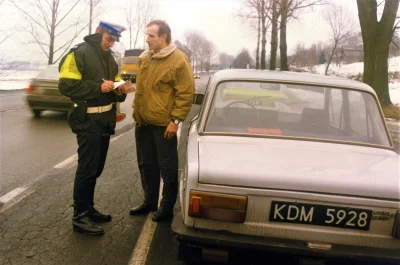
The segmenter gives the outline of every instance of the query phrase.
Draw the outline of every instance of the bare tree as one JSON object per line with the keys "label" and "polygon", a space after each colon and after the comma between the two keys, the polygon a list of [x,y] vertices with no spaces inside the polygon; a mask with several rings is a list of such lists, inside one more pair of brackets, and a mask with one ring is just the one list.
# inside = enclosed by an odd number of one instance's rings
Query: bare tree
{"label": "bare tree", "polygon": [[[32,43],[37,43],[48,59],[48,64],[52,64],[56,62],[66,53],[73,42],[88,24],[82,26],[81,23],[80,16],[74,17],[76,8],[81,0],[76,0],[72,2],[60,0],[23,0],[13,0],[11,2],[18,10],[24,14],[29,25],[25,29],[33,38]],[[66,39],[60,35],[68,33],[69,35],[71,30],[74,30],[73,36],[58,46],[56,41],[59,39]],[[48,39],[47,43],[42,35],[47,35]],[[53,59],[57,53],[57,59]],[[66,21],[72,21],[69,23]]]}
{"label": "bare tree", "polygon": [[243,69],[247,68],[248,65],[251,65],[252,61],[252,59],[247,49],[243,48],[242,50],[236,57],[233,61],[232,66],[234,68]]}
{"label": "bare tree", "polygon": [[376,0],[362,1],[364,0],[357,0],[358,11],[363,41],[364,51],[364,63],[363,82],[369,85],[375,90],[382,105],[387,105],[392,104],[390,99],[388,83],[388,60],[389,46],[392,40],[392,38],[398,24],[395,25],[396,16],[398,9],[400,0],[388,0],[384,1],[383,13],[379,21],[378,18],[377,12],[378,8],[378,4]]}
{"label": "bare tree", "polygon": [[151,0],[128,0],[128,6],[126,10],[125,15],[129,33],[129,48],[132,49],[132,42],[133,44],[133,48],[136,48],[137,43],[139,38],[144,31],[147,25],[151,20],[153,16],[154,10],[154,2]]}
{"label": "bare tree", "polygon": [[210,70],[211,63],[211,59],[214,53],[215,47],[214,49],[214,44],[210,41],[206,39],[204,39],[201,43],[199,51],[200,69],[201,73],[202,72],[204,68],[207,72]]}
{"label": "bare tree", "polygon": [[189,58],[192,63],[194,73],[196,68],[198,71],[198,61],[200,48],[205,39],[203,33],[201,33],[195,30],[185,31],[185,44],[188,49],[189,50],[191,55]]}
{"label": "bare tree", "polygon": [[333,38],[332,50],[328,59],[327,64],[325,70],[325,75],[327,75],[329,67],[331,63],[336,50],[342,41],[350,35],[354,28],[354,22],[350,15],[343,6],[335,5],[328,6],[324,16],[326,20],[327,20],[332,31],[332,40]]}
{"label": "bare tree", "polygon": [[[266,34],[270,24],[269,14],[270,10],[270,0],[245,0],[243,8],[239,12],[238,16],[250,22],[251,27],[257,31],[257,40],[256,63],[256,69],[266,69]],[[259,58],[260,44],[261,40],[261,58]],[[255,23],[258,26],[254,26]]]}
{"label": "bare tree", "polygon": [[231,68],[234,60],[235,58],[234,56],[224,53],[220,53],[219,56],[219,69],[224,69]]}
{"label": "bare tree", "polygon": [[92,34],[92,26],[93,20],[99,15],[95,15],[94,13],[95,9],[99,4],[102,1],[100,0],[86,0],[86,4],[87,2],[89,6],[89,35]]}
{"label": "bare tree", "polygon": [[326,4],[328,2],[325,0],[280,0],[279,3],[280,14],[281,18],[280,25],[280,67],[281,71],[287,71],[289,70],[287,62],[287,42],[286,38],[287,34],[286,32],[287,22],[289,18],[298,19],[297,14],[300,10],[313,7],[313,6],[318,5]]}
{"label": "bare tree", "polygon": [[260,69],[260,48],[261,32],[261,28],[262,12],[261,7],[260,0],[247,0],[243,2],[243,5],[239,10],[236,15],[241,18],[244,22],[248,24],[252,30],[257,32],[257,36],[256,53],[255,52],[256,58],[256,69]]}
{"label": "bare tree", "polygon": [[275,70],[276,68],[276,61],[278,45],[278,22],[280,14],[280,13],[277,7],[277,2],[280,0],[270,0],[272,1],[271,10],[271,23],[272,27],[271,34],[271,45],[270,58],[270,62],[269,69],[271,70]]}

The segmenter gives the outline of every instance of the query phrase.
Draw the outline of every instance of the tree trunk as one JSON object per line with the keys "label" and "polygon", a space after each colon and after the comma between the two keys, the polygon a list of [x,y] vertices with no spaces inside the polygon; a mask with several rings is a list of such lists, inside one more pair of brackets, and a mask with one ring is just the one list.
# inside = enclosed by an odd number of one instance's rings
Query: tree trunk
{"label": "tree trunk", "polygon": [[287,0],[282,0],[281,3],[281,15],[280,36],[280,70],[283,71],[288,71],[287,58],[287,48],[286,37],[287,17],[288,5]]}
{"label": "tree trunk", "polygon": [[390,0],[385,1],[383,13],[379,23],[377,20],[377,5],[376,1],[369,1],[357,0],[357,3],[364,48],[364,63],[363,82],[371,86],[375,91],[382,105],[386,105],[391,104],[389,92],[388,79],[388,61],[389,47],[393,34],[393,28],[399,4],[399,0]]}
{"label": "tree trunk", "polygon": [[48,65],[53,64],[54,50],[55,31],[56,17],[56,10],[57,10],[55,6],[56,3],[53,1],[52,15],[50,29],[50,37],[49,50]]}
{"label": "tree trunk", "polygon": [[272,18],[271,25],[272,23],[271,42],[270,62],[269,70],[275,70],[276,68],[276,61],[278,45],[278,13],[276,9],[276,0],[273,0],[272,5]]}
{"label": "tree trunk", "polygon": [[266,23],[266,16],[264,12],[265,8],[265,0],[261,0],[261,15],[262,13],[261,20],[262,35],[261,48],[261,56],[260,69],[266,69],[266,28],[265,21]]}
{"label": "tree trunk", "polygon": [[339,42],[335,41],[334,46],[328,60],[327,65],[325,69],[325,75],[329,74],[328,73],[328,71],[330,64],[332,61],[333,56],[335,51],[337,47],[337,43]]}
{"label": "tree trunk", "polygon": [[90,9],[89,24],[89,35],[91,35],[92,29],[93,12],[93,0],[90,0]]}
{"label": "tree trunk", "polygon": [[261,10],[259,10],[258,24],[257,33],[258,31],[257,40],[256,57],[256,69],[260,69],[260,47],[261,23],[261,12],[264,12]]}

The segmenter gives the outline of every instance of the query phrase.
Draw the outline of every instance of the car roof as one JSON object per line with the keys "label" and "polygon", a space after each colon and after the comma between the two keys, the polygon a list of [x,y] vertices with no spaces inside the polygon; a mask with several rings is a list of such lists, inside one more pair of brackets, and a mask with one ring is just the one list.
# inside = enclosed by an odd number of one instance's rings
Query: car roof
{"label": "car roof", "polygon": [[214,84],[218,83],[222,81],[235,80],[244,80],[271,81],[295,83],[300,83],[320,85],[339,87],[344,87],[353,88],[361,90],[375,94],[374,90],[366,84],[354,80],[343,78],[336,77],[317,74],[303,73],[284,71],[259,70],[251,69],[227,69],[225,70],[221,70],[217,72],[213,75],[213,82]]}

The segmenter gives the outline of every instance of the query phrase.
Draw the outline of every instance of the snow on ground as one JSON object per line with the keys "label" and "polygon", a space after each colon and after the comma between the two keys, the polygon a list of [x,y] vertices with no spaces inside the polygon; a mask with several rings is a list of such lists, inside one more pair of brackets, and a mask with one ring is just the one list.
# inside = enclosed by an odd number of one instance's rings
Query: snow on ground
{"label": "snow on ground", "polygon": [[37,76],[40,71],[39,70],[35,71],[10,70],[0,70],[0,90],[13,90],[24,89],[28,87],[29,85],[29,80],[34,77]]}
{"label": "snow on ground", "polygon": [[[26,88],[29,84],[29,79],[36,76],[40,71],[22,71],[12,70],[4,71],[0,70],[0,90],[9,90],[22,89]],[[356,62],[358,63],[347,64],[343,64],[339,66],[335,64],[331,64],[329,70],[329,74],[348,78],[348,77],[356,75],[363,72],[363,62]],[[395,80],[389,84],[389,91],[392,103],[395,104],[400,104],[400,80]],[[388,60],[389,72],[400,72],[400,56],[396,57],[390,58]],[[325,70],[325,64],[314,66],[314,72],[320,74],[324,74]]]}
{"label": "snow on ground", "polygon": [[[330,75],[335,75],[346,78],[350,78],[352,76],[363,73],[363,62],[356,62],[358,63],[347,64],[343,64],[339,66],[334,63],[330,65],[328,73]],[[389,92],[391,100],[393,104],[400,104],[400,80],[395,80],[389,83]],[[388,68],[389,72],[400,72],[400,56],[396,57],[390,58],[388,60]],[[314,71],[319,74],[324,74],[326,65],[322,64],[315,66]]]}

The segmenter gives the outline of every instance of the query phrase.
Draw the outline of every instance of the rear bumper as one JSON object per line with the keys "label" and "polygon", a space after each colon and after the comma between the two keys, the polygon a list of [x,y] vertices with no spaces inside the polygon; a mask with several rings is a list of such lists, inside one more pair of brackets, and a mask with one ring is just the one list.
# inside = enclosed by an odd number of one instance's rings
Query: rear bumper
{"label": "rear bumper", "polygon": [[68,111],[69,111],[73,103],[69,98],[63,97],[45,97],[34,95],[27,95],[26,100],[27,103],[31,109],[44,110]]}
{"label": "rear bumper", "polygon": [[172,230],[178,240],[187,243],[201,247],[208,246],[218,247],[226,249],[239,249],[264,250],[282,252],[287,252],[303,256],[310,256],[326,258],[366,259],[380,261],[387,261],[388,263],[399,264],[400,260],[400,250],[392,249],[382,249],[365,247],[342,245],[333,245],[331,250],[328,251],[312,249],[309,248],[306,241],[291,240],[285,239],[270,238],[237,234],[225,231],[214,231],[189,227],[184,225],[181,213],[174,217],[172,224]]}

